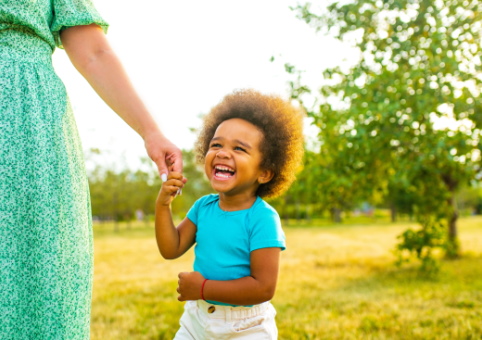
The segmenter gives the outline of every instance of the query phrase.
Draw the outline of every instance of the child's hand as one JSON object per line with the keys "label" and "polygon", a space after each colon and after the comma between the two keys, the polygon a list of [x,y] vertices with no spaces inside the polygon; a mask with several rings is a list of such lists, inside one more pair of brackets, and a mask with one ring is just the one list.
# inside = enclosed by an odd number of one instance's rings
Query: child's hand
{"label": "child's hand", "polygon": [[170,204],[177,195],[180,194],[183,187],[187,180],[181,173],[177,172],[170,172],[165,181],[163,180],[163,184],[159,193],[157,200],[157,204],[160,205],[169,206]]}
{"label": "child's hand", "polygon": [[199,272],[182,272],[177,276],[179,277],[178,284],[177,292],[179,293],[178,300],[180,301],[193,300],[197,300],[201,299],[201,288],[204,278]]}

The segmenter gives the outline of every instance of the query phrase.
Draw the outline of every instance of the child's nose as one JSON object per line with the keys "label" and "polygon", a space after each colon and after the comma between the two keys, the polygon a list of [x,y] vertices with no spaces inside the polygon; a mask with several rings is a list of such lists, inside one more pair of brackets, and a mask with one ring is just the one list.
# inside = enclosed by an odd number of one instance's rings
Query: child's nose
{"label": "child's nose", "polygon": [[227,152],[223,149],[222,149],[217,152],[216,157],[221,158],[229,158],[229,153]]}

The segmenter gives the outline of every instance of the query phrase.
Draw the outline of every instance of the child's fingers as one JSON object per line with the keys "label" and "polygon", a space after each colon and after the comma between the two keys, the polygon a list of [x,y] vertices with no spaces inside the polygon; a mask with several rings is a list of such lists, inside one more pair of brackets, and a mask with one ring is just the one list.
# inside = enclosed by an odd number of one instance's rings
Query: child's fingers
{"label": "child's fingers", "polygon": [[182,174],[183,173],[171,171],[170,173],[165,176],[163,176],[160,178],[164,180],[164,177],[166,180],[175,179],[182,180],[184,178]]}
{"label": "child's fingers", "polygon": [[177,195],[181,194],[184,185],[187,180],[179,173],[171,173],[168,175],[162,176],[161,179],[167,178],[167,180],[163,182],[157,200],[158,204],[168,206]]}
{"label": "child's fingers", "polygon": [[158,196],[157,203],[163,205],[169,205],[172,201],[176,194],[179,189],[177,186],[167,185],[164,183],[159,192]]}
{"label": "child's fingers", "polygon": [[182,189],[184,185],[184,182],[181,180],[171,179],[163,183],[163,189],[166,189],[178,191]]}
{"label": "child's fingers", "polygon": [[162,187],[162,191],[166,193],[168,196],[176,194],[180,189],[178,186],[172,185],[165,185]]}
{"label": "child's fingers", "polygon": [[187,181],[187,178],[184,178],[181,173],[176,172],[172,172],[167,175],[163,174],[161,178],[164,184],[162,185],[173,185],[178,186],[177,193],[178,194],[180,194],[184,185]]}

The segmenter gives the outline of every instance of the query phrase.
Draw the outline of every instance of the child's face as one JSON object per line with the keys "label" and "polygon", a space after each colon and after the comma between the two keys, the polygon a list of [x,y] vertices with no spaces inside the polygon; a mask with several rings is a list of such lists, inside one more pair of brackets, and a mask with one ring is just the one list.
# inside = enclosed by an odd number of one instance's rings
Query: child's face
{"label": "child's face", "polygon": [[222,122],[218,127],[210,143],[210,146],[205,158],[205,171],[213,189],[222,194],[231,196],[243,194],[244,195],[254,196],[257,189],[260,184],[268,182],[272,177],[271,171],[264,170],[260,168],[262,157],[260,149],[260,145],[263,140],[263,133],[254,125],[242,119],[234,118]]}

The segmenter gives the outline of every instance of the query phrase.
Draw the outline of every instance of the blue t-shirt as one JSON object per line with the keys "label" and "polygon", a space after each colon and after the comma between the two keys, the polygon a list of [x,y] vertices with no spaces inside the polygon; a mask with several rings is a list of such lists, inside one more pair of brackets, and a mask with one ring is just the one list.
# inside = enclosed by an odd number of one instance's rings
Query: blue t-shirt
{"label": "blue t-shirt", "polygon": [[[197,226],[196,237],[194,270],[199,272],[206,278],[212,280],[233,280],[250,275],[250,252],[258,249],[272,247],[278,247],[284,250],[286,246],[285,236],[281,226],[280,218],[276,210],[259,197],[249,209],[227,212],[222,210],[219,206],[219,195],[212,194],[203,197],[196,201],[192,208],[188,211],[187,217]],[[228,305],[219,302],[214,303]]]}

